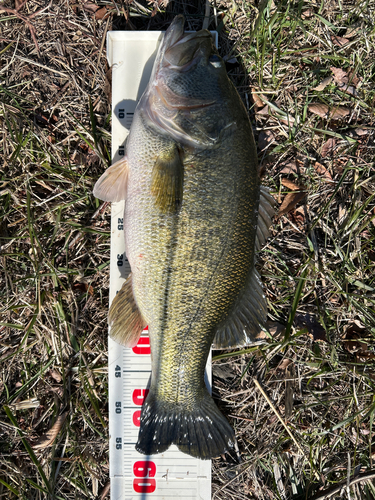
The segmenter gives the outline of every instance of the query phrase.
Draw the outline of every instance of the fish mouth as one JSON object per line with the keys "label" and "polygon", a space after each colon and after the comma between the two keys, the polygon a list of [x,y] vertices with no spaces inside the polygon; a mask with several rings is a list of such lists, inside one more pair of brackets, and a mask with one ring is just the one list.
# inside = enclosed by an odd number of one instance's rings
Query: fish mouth
{"label": "fish mouth", "polygon": [[163,44],[160,55],[162,56],[159,62],[159,71],[164,68],[185,72],[190,70],[193,66],[203,59],[207,62],[212,52],[213,46],[211,33],[207,30],[199,30],[201,31],[185,34],[184,27],[185,20],[183,15],[177,15],[164,35]]}

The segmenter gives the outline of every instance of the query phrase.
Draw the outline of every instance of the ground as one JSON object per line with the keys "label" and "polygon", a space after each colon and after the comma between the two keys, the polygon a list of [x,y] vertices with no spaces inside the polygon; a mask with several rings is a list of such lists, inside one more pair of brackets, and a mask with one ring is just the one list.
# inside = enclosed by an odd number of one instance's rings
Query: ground
{"label": "ground", "polygon": [[[235,429],[242,462],[232,455],[213,460],[212,477],[214,499],[321,499],[326,498],[371,499],[375,497],[373,460],[375,456],[373,435],[375,360],[375,199],[374,137],[375,69],[375,1],[225,1],[212,4],[208,28],[219,32],[219,51],[249,113],[255,135],[262,178],[278,202],[270,238],[259,255],[257,266],[263,281],[269,309],[268,331],[262,344],[245,349],[213,353],[214,398]],[[2,0],[0,4],[0,196],[1,271],[0,276],[0,498],[45,499],[109,498],[107,342],[110,206],[92,197],[94,182],[110,163],[110,72],[105,58],[107,30],[166,29],[176,13],[185,13],[188,29],[201,29],[207,9],[204,2],[66,1]]]}

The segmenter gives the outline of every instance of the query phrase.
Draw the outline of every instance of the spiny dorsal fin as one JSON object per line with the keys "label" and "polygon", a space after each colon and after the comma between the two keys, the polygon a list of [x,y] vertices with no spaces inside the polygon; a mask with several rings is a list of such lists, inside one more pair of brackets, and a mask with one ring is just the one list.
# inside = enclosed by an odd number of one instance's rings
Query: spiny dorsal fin
{"label": "spiny dorsal fin", "polygon": [[124,158],[118,161],[108,168],[98,180],[95,185],[93,191],[94,196],[104,201],[117,202],[125,199],[126,197],[128,174],[128,163],[126,155]]}
{"label": "spiny dorsal fin", "polygon": [[155,202],[159,208],[165,212],[173,212],[181,205],[183,194],[183,165],[177,145],[173,143],[170,148],[163,151],[159,154],[152,171],[152,178],[151,193],[155,198]]}
{"label": "spiny dorsal fin", "polygon": [[260,196],[258,213],[258,217],[256,239],[255,245],[256,251],[259,251],[262,246],[265,242],[269,236],[269,228],[271,224],[273,216],[275,212],[274,207],[276,202],[272,196],[269,192],[268,188],[261,186],[260,189]]}
{"label": "spiny dorsal fin", "polygon": [[142,317],[134,298],[132,287],[132,275],[130,274],[115,297],[112,302],[109,312],[108,320],[110,328],[110,337],[117,342],[127,347],[134,347],[137,343],[143,329],[145,328],[146,324]]}

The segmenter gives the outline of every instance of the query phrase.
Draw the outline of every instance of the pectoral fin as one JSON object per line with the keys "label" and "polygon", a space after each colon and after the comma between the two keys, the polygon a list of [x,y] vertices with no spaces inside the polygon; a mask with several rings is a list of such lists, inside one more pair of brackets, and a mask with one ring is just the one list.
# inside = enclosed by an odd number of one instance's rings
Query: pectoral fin
{"label": "pectoral fin", "polygon": [[146,323],[143,319],[135,300],[132,289],[132,276],[131,273],[113,300],[109,311],[109,315],[108,319],[110,328],[110,337],[117,342],[127,347],[134,347],[137,343],[141,334],[142,330],[146,327]]}
{"label": "pectoral fin", "polygon": [[180,155],[180,151],[175,143],[168,149],[162,151],[156,160],[152,173],[152,179],[151,192],[155,199],[155,203],[162,210],[166,212],[172,212],[177,210],[182,203],[183,191],[183,164]]}
{"label": "pectoral fin", "polygon": [[104,201],[117,202],[125,199],[126,195],[128,176],[128,163],[126,155],[124,158],[118,161],[106,170],[96,183],[93,190],[94,196]]}

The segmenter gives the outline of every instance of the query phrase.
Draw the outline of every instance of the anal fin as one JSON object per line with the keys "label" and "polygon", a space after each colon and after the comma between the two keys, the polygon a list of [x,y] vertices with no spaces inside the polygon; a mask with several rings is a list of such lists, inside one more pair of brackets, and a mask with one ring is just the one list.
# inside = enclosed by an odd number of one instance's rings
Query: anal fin
{"label": "anal fin", "polygon": [[110,337],[117,342],[127,347],[134,347],[138,341],[142,331],[145,327],[146,323],[143,319],[135,300],[132,289],[132,275],[130,274],[115,297],[112,302],[109,312],[108,320],[110,328]]}

